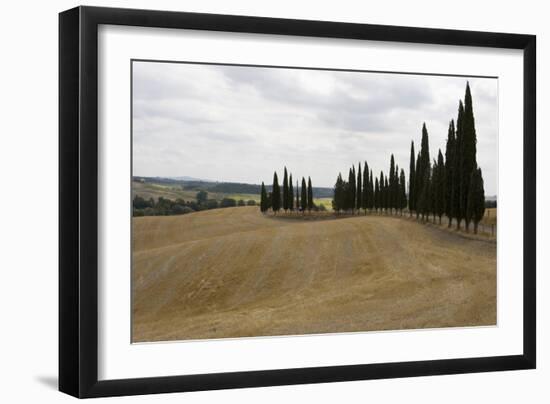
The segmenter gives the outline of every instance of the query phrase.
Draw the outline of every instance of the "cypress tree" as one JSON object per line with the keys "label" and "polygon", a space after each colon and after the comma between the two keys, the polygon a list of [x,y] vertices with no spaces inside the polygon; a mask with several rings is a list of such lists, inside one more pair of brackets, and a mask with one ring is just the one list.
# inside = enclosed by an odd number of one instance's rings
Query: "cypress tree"
{"label": "cypress tree", "polygon": [[416,216],[416,219],[420,218],[419,217],[420,212],[419,201],[421,193],[421,189],[423,182],[423,178],[420,177],[420,153],[419,151],[416,158],[415,177],[415,182],[414,186],[415,192],[415,199],[414,204]]}
{"label": "cypress tree", "polygon": [[313,195],[311,178],[309,176],[308,179],[307,198],[307,207],[308,211],[311,211],[313,208]]}
{"label": "cypress tree", "polygon": [[292,174],[290,174],[289,177],[289,183],[288,204],[290,211],[293,211],[294,209],[294,191],[292,178]]}
{"label": "cypress tree", "polygon": [[307,192],[305,179],[306,178],[302,177],[301,190],[301,204],[300,206],[302,211],[305,211],[307,208]]}
{"label": "cypress tree", "polygon": [[261,187],[261,192],[260,209],[262,213],[265,213],[267,210],[267,196],[266,189],[264,183],[265,182],[262,182]]}
{"label": "cypress tree", "polygon": [[349,168],[348,178],[347,191],[346,210],[350,210],[350,208],[353,214],[355,199],[355,194],[354,190],[355,184],[355,177],[354,168]]}
{"label": "cypress tree", "polygon": [[380,191],[379,204],[380,209],[382,212],[385,208],[385,184],[383,172],[381,170],[380,174],[380,178],[379,189],[380,187],[379,193]]}
{"label": "cypress tree", "polygon": [[387,174],[384,178],[384,208],[386,211],[387,212],[390,208],[390,185],[388,181],[388,177]]}
{"label": "cypress tree", "polygon": [[406,208],[407,204],[406,185],[406,180],[405,173],[403,169],[401,169],[399,179],[399,208],[401,216],[403,213],[403,209]]}
{"label": "cypress tree", "polygon": [[277,173],[275,171],[274,173],[273,183],[272,190],[272,208],[275,213],[279,211],[281,207],[281,200],[280,189],[278,181]]}
{"label": "cypress tree", "polygon": [[453,179],[453,183],[455,188],[454,199],[455,214],[454,215],[456,219],[456,226],[457,230],[460,229],[461,222],[465,216],[465,201],[463,194],[465,187],[463,183],[463,155],[464,151],[463,142],[463,125],[464,107],[461,99],[459,102],[458,115],[456,125],[455,152]]}
{"label": "cypress tree", "polygon": [[414,141],[411,140],[411,154],[409,166],[409,215],[412,216],[413,210],[416,210],[416,196],[415,192],[416,178],[416,161],[414,153]]}
{"label": "cypress tree", "polygon": [[361,207],[364,211],[366,215],[366,213],[368,206],[370,196],[369,194],[370,190],[369,177],[369,168],[367,163],[365,160],[364,166],[363,177],[362,198],[361,203]]}
{"label": "cypress tree", "polygon": [[395,165],[394,156],[395,155],[391,154],[390,161],[389,179],[388,200],[388,204],[387,204],[390,211],[391,214],[394,207],[395,191]]}
{"label": "cypress tree", "polygon": [[283,196],[282,205],[285,212],[287,211],[289,207],[288,200],[289,191],[288,180],[288,176],[286,167],[284,167],[283,189]]}
{"label": "cypress tree", "polygon": [[445,159],[445,213],[448,218],[448,227],[451,227],[453,218],[457,209],[455,201],[455,181],[454,175],[456,147],[454,120],[451,120],[449,124],[448,135],[446,144]]}
{"label": "cypress tree", "polygon": [[472,170],[468,199],[467,217],[474,222],[474,233],[477,234],[478,230],[478,225],[481,219],[483,218],[485,210],[485,203],[484,182],[482,176],[482,172],[480,168]]}
{"label": "cypress tree", "polygon": [[371,209],[371,211],[374,207],[374,201],[375,197],[374,192],[374,188],[373,173],[371,168],[369,176],[369,194],[368,209]]}
{"label": "cypress tree", "polygon": [[299,198],[300,196],[299,183],[297,178],[296,183],[296,210],[300,211],[300,203]]}
{"label": "cypress tree", "polygon": [[354,165],[352,165],[352,168],[351,177],[349,181],[350,186],[351,194],[350,206],[353,214],[355,209],[356,197],[357,186],[356,185],[356,173]]}
{"label": "cypress tree", "polygon": [[435,203],[434,210],[436,214],[439,218],[439,224],[441,224],[442,215],[445,213],[445,198],[446,194],[445,179],[445,165],[443,155],[440,149],[438,153],[437,168],[437,174],[435,188]]}
{"label": "cypress tree", "polygon": [[[463,174],[462,191],[465,206],[467,207],[470,184],[470,182],[473,177],[473,172],[477,169],[476,152],[476,148],[477,139],[475,125],[475,120],[473,112],[473,106],[471,93],[469,84],[467,81],[464,102],[463,136],[463,159],[462,166]],[[466,230],[468,231],[472,216],[466,215]]]}
{"label": "cypress tree", "polygon": [[399,206],[401,202],[401,197],[399,194],[399,167],[396,163],[395,168],[395,175],[393,176],[394,180],[393,189],[394,187],[393,194],[393,203],[395,210],[395,214],[399,210]]}
{"label": "cypress tree", "polygon": [[[416,190],[417,193],[422,194],[424,185],[429,185],[429,179],[430,161],[429,144],[428,133],[425,122],[424,124],[423,122],[421,144],[421,148],[419,154],[417,167],[416,172],[417,179]],[[427,204],[428,200],[425,198],[429,195],[424,194],[423,219],[425,213],[428,206]],[[426,178],[426,173],[428,173],[428,178]],[[417,195],[417,200],[419,199]]]}
{"label": "cypress tree", "polygon": [[359,162],[358,166],[357,175],[357,180],[356,203],[356,207],[359,212],[362,207],[362,196],[363,198],[362,189],[362,178],[361,165]]}
{"label": "cypress tree", "polygon": [[380,195],[379,182],[378,178],[375,179],[374,194],[374,208],[377,213],[380,206]]}
{"label": "cypress tree", "polygon": [[332,205],[333,205],[333,210],[337,213],[339,213],[343,208],[345,195],[344,192],[344,185],[341,173],[339,173],[334,188],[334,193]]}

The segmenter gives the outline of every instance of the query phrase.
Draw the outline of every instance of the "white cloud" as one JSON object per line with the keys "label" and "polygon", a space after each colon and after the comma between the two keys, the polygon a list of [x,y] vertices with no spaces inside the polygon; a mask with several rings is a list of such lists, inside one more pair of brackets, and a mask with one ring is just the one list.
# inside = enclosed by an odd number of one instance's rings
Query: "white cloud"
{"label": "white cloud", "polygon": [[315,186],[332,186],[339,171],[346,173],[350,165],[366,159],[374,172],[387,171],[391,153],[395,155],[397,165],[408,171],[411,139],[419,146],[422,122],[426,122],[429,131],[431,156],[435,157],[439,148],[444,152],[448,124],[456,115],[459,99],[463,98],[467,79],[471,84],[478,141],[478,162],[484,172],[486,195],[496,194],[498,117],[497,79],[358,72],[351,72],[170,63],[134,62],[133,81],[134,175],[151,176],[189,176],[214,180],[254,183],[270,182],[275,169],[281,173],[284,165],[297,177],[311,176]]}

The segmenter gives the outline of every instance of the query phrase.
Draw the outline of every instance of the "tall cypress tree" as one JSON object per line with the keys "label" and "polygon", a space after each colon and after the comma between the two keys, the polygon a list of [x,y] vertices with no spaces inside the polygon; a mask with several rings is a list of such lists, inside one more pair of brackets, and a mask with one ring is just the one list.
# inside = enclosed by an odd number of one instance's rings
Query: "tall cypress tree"
{"label": "tall cypress tree", "polygon": [[358,166],[357,175],[357,180],[356,185],[357,183],[356,198],[356,207],[359,212],[362,207],[362,196],[363,198],[362,189],[362,178],[361,165],[359,162]]}
{"label": "tall cypress tree", "polygon": [[409,174],[409,203],[408,208],[409,206],[409,213],[411,217],[413,212],[416,208],[416,196],[415,192],[416,180],[416,166],[414,146],[414,141],[411,141],[410,161]]}
{"label": "tall cypress tree", "polygon": [[377,213],[378,211],[378,210],[380,206],[380,195],[379,182],[378,178],[375,178],[374,195],[374,208]]}
{"label": "tall cypress tree", "polygon": [[415,182],[414,186],[415,192],[415,199],[414,203],[416,218],[417,220],[419,217],[420,212],[419,201],[420,199],[423,182],[423,178],[421,178],[420,173],[420,163],[421,165],[420,157],[420,153],[419,151],[416,158],[415,177]]}
{"label": "tall cypress tree", "polygon": [[306,178],[302,177],[301,190],[301,202],[300,206],[302,211],[305,211],[307,208],[307,192],[305,179]]}
{"label": "tall cypress tree", "polygon": [[384,181],[384,202],[386,213],[390,207],[389,202],[390,202],[390,198],[389,185],[388,176],[385,176]]}
{"label": "tall cypress tree", "polygon": [[393,194],[393,202],[396,214],[399,209],[399,205],[401,200],[400,198],[401,198],[399,194],[399,167],[396,163],[395,168],[395,173],[393,177],[394,179],[393,189],[394,187]]}
{"label": "tall cypress tree", "polygon": [[272,208],[275,213],[279,211],[281,207],[281,200],[280,189],[278,181],[277,173],[275,171],[274,173],[273,183],[272,190]]}
{"label": "tall cypress tree", "polygon": [[465,212],[466,206],[463,194],[465,187],[464,183],[463,162],[464,145],[463,134],[464,104],[463,106],[462,100],[459,101],[458,115],[456,125],[455,152],[453,179],[453,183],[455,188],[454,201],[455,212],[454,216],[456,219],[456,228],[460,229],[461,223],[465,216]]}
{"label": "tall cypress tree", "polygon": [[289,191],[288,180],[288,176],[286,167],[284,167],[283,189],[283,196],[282,205],[285,212],[288,210],[289,206],[288,201]]}
{"label": "tall cypress tree", "polygon": [[355,199],[355,177],[354,168],[349,168],[348,178],[347,191],[346,210],[350,210],[350,208],[353,214]]}
{"label": "tall cypress tree", "polygon": [[345,197],[344,182],[341,173],[339,173],[334,188],[334,193],[332,205],[335,212],[338,213],[344,208],[344,201]]}
{"label": "tall cypress tree", "polygon": [[307,198],[307,207],[308,211],[311,211],[313,208],[313,195],[311,178],[309,176],[308,179]]}
{"label": "tall cypress tree", "polygon": [[260,209],[262,213],[265,213],[267,210],[267,196],[266,189],[264,183],[265,182],[262,182],[261,187],[261,192]]}
{"label": "tall cypress tree", "polygon": [[455,197],[455,192],[456,192],[454,171],[455,167],[456,144],[455,133],[454,120],[451,120],[449,124],[448,135],[446,144],[445,159],[445,213],[448,218],[448,227],[451,227],[453,218],[457,209]]}
{"label": "tall cypress tree", "polygon": [[385,193],[385,183],[383,171],[381,171],[380,174],[380,181],[379,185],[380,189],[380,197],[379,202],[380,210],[383,211],[386,207],[385,200],[386,202]]}
{"label": "tall cypress tree", "polygon": [[[428,133],[425,122],[423,123],[422,132],[421,147],[419,155],[419,163],[416,172],[417,179],[416,190],[419,194],[423,194],[423,189],[422,189],[424,185],[429,186],[429,180],[430,161],[429,144]],[[423,209],[423,219],[429,204],[427,198],[429,194],[424,194]],[[419,196],[417,193],[417,200],[419,200]],[[428,177],[425,176],[428,172]]]}
{"label": "tall cypress tree", "polygon": [[395,165],[394,156],[392,153],[390,159],[389,181],[388,197],[388,201],[387,208],[389,208],[390,212],[391,214],[394,207],[395,191]]}
{"label": "tall cypress tree", "polygon": [[372,210],[374,207],[374,201],[375,197],[374,192],[374,188],[373,173],[371,168],[369,176],[369,194],[368,209]]}
{"label": "tall cypress tree", "polygon": [[439,224],[441,224],[442,215],[445,213],[445,198],[446,194],[445,179],[445,165],[443,155],[440,149],[438,153],[437,168],[437,174],[434,174],[435,179],[434,190],[435,194],[434,197],[435,201],[434,206],[434,210],[435,214],[439,217]]}
{"label": "tall cypress tree", "polygon": [[294,209],[294,191],[292,178],[292,174],[290,174],[288,183],[289,183],[288,202],[288,207],[292,212]]}
{"label": "tall cypress tree", "polygon": [[368,206],[368,202],[370,197],[369,192],[370,192],[369,175],[369,168],[367,163],[365,160],[364,167],[363,176],[362,180],[363,180],[362,192],[361,207],[364,211],[366,215],[366,213]]}
{"label": "tall cypress tree", "polygon": [[[473,112],[473,106],[471,93],[469,84],[467,81],[464,102],[463,136],[463,157],[462,168],[463,172],[462,191],[463,203],[467,208],[467,204],[469,192],[470,182],[473,177],[473,171],[477,169],[476,152],[476,147],[477,139],[475,125],[475,120]],[[472,216],[466,215],[466,230],[468,231]]]}
{"label": "tall cypress tree", "polygon": [[477,234],[478,230],[478,225],[481,219],[483,218],[485,210],[485,204],[484,181],[483,181],[481,169],[477,168],[472,171],[469,191],[467,211],[467,220],[472,220],[474,223],[474,233]]}
{"label": "tall cypress tree", "polygon": [[300,196],[300,192],[298,178],[296,181],[296,210],[300,211],[300,199],[299,201]]}
{"label": "tall cypress tree", "polygon": [[406,180],[405,173],[403,169],[401,169],[399,179],[399,205],[400,215],[404,214],[403,213],[403,209],[406,208],[407,204],[406,185]]}

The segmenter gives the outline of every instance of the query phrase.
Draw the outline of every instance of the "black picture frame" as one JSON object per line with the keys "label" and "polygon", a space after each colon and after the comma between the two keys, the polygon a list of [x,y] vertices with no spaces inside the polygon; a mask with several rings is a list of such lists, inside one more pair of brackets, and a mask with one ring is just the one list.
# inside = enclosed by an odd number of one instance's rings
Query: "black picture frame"
{"label": "black picture frame", "polygon": [[[536,36],[527,35],[404,27],[302,20],[110,8],[78,7],[59,14],[59,391],[82,398],[282,385],[496,371],[536,368],[536,358]],[[519,355],[374,364],[270,370],[98,381],[98,372],[98,96],[98,28],[100,24],[201,30],[382,41],[518,49],[523,50],[524,71],[523,84],[523,181],[523,224],[523,353]]]}

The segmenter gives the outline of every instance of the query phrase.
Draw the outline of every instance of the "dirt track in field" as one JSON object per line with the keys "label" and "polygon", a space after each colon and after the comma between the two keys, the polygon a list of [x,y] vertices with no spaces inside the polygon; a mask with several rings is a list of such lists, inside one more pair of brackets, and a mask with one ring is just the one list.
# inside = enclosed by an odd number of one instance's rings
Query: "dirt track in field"
{"label": "dirt track in field", "polygon": [[133,322],[132,338],[134,342],[150,341],[362,331],[484,325],[496,325],[496,244],[465,238],[408,220],[379,216],[355,217],[331,220],[307,221],[276,219],[261,215],[256,207],[239,207],[206,211],[179,216],[159,217],[139,217],[133,219],[133,247],[132,302]]}

